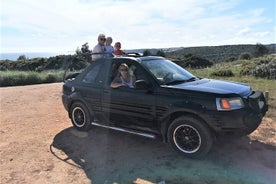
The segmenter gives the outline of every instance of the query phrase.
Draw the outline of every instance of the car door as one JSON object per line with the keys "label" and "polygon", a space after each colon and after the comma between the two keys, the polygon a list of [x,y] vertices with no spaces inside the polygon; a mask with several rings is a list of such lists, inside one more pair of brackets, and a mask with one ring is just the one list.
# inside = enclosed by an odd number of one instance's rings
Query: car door
{"label": "car door", "polygon": [[[117,125],[125,127],[140,129],[148,129],[148,128],[152,129],[156,126],[155,119],[155,97],[150,89],[121,88],[114,89],[110,87],[110,82],[104,91],[103,98],[103,110],[105,114],[106,119],[110,122]],[[141,67],[138,63],[131,63],[124,61],[126,63],[131,67],[134,66],[135,70],[140,70],[140,76],[143,72],[143,77],[145,81],[149,83],[151,82],[145,71]]]}
{"label": "car door", "polygon": [[84,102],[89,110],[92,114],[90,115],[95,119],[91,120],[93,121],[98,118],[97,117],[100,112],[101,114],[102,106],[102,94],[104,81],[104,77],[102,75],[104,67],[104,61],[100,62],[95,62],[91,64],[91,65],[83,75],[78,86],[79,90],[78,90]]}
{"label": "car door", "polygon": [[125,126],[136,126],[149,127],[153,127],[155,110],[154,107],[155,100],[154,96],[150,93],[148,93],[144,90],[139,90],[131,89],[124,88],[126,89],[120,88],[122,89],[112,89],[110,97],[110,122],[118,124]]}

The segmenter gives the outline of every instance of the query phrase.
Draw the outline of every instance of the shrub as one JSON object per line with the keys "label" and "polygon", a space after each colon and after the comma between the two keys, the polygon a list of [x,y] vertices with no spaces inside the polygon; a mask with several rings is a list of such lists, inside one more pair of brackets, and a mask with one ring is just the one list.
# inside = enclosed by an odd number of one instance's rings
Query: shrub
{"label": "shrub", "polygon": [[250,73],[252,69],[256,66],[256,63],[246,60],[247,61],[243,61],[241,66],[240,75],[251,75],[251,73]]}
{"label": "shrub", "polygon": [[257,43],[255,48],[254,55],[255,57],[259,57],[269,53],[269,49],[265,46],[259,43]]}
{"label": "shrub", "polygon": [[52,74],[48,74],[45,80],[45,83],[52,83],[60,81],[59,80],[57,76]]}
{"label": "shrub", "polygon": [[42,72],[43,70],[43,66],[39,66],[35,68],[35,71],[38,72]]}
{"label": "shrub", "polygon": [[250,53],[246,52],[244,53],[242,53],[239,58],[242,60],[250,60],[252,57]]}
{"label": "shrub", "polygon": [[42,72],[38,73],[39,72],[34,72],[14,71],[7,71],[3,72],[4,71],[0,72],[0,87],[11,86],[25,85],[38,84],[44,83],[61,82],[63,78],[63,72],[61,71],[57,71],[49,73]]}
{"label": "shrub", "polygon": [[25,75],[25,77],[23,83],[19,85],[27,85],[34,84],[38,84],[42,83],[42,79],[39,77],[38,73],[34,72],[30,73],[29,75]]}
{"label": "shrub", "polygon": [[222,70],[215,71],[210,74],[212,76],[217,76],[226,77],[230,77],[234,76],[234,73],[230,70],[227,69],[227,70],[222,69]]}
{"label": "shrub", "polygon": [[232,62],[238,59],[234,56],[232,56],[228,58],[224,61],[227,62]]}
{"label": "shrub", "polygon": [[206,59],[202,58],[199,56],[191,54],[185,55],[185,57],[180,63],[178,60],[177,64],[178,62],[182,67],[199,68],[203,68],[210,67],[214,64],[213,63]]}
{"label": "shrub", "polygon": [[271,62],[267,64],[263,64],[256,66],[257,67],[252,70],[252,75],[256,77],[258,77],[270,79],[276,79],[276,62]]}
{"label": "shrub", "polygon": [[0,84],[1,88],[3,86],[11,86],[22,85],[31,84],[28,81],[29,79],[30,81],[31,77],[27,80],[27,76],[25,72],[12,72],[8,71],[6,72],[1,72],[0,79]]}
{"label": "shrub", "polygon": [[67,64],[71,63],[72,67],[71,65],[72,70],[78,70],[81,68],[86,67],[89,62],[84,56],[72,55],[61,55],[57,56],[48,58],[35,58],[24,60],[22,59],[17,61],[3,60],[0,61],[0,71],[14,70],[15,71],[34,71],[41,72],[47,70],[56,70],[65,69],[67,65]]}
{"label": "shrub", "polygon": [[243,62],[242,67],[240,73],[242,75],[251,75],[257,77],[265,78],[270,79],[276,79],[276,56],[274,55],[267,55],[269,56],[265,56],[258,58],[253,59],[255,60],[247,61]]}

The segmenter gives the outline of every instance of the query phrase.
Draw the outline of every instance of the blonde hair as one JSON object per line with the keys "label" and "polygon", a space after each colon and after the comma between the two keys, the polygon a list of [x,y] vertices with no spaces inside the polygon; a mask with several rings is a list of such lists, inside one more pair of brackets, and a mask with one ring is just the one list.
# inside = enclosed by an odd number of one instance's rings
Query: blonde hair
{"label": "blonde hair", "polygon": [[127,69],[129,69],[128,65],[126,63],[122,63],[122,65],[121,63],[118,69],[119,69],[119,70],[123,67]]}

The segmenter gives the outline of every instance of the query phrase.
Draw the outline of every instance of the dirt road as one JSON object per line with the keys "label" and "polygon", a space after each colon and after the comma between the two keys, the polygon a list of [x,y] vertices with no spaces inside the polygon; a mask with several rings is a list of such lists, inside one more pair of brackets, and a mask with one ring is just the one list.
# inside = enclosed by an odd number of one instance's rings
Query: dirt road
{"label": "dirt road", "polygon": [[267,184],[276,183],[276,127],[274,119],[265,118],[260,127],[249,136],[238,139],[217,142],[207,157],[200,160],[194,160],[183,158],[171,150],[168,145],[155,140],[96,127],[87,133],[77,131],[73,128],[61,101],[62,83],[39,85],[0,88],[1,106],[0,155],[0,183],[26,184],[45,183],[65,184],[70,183],[117,184],[128,184],[139,178],[156,183],[164,180],[166,184],[210,184],[236,184]]}

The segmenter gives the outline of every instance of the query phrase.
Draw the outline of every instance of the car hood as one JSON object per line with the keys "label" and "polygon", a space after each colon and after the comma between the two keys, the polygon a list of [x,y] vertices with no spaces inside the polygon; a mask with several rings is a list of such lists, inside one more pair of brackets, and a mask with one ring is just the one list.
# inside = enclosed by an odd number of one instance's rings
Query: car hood
{"label": "car hood", "polygon": [[192,82],[188,82],[176,85],[165,86],[168,88],[181,89],[182,89],[194,91],[211,93],[222,94],[237,94],[243,97],[248,96],[251,92],[251,87],[243,83],[233,82],[220,80],[208,79],[201,79]]}

